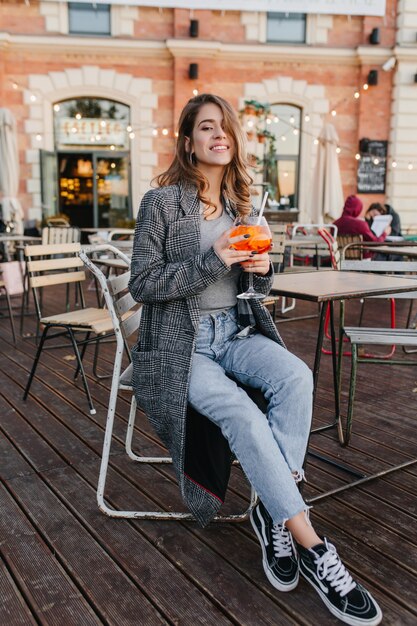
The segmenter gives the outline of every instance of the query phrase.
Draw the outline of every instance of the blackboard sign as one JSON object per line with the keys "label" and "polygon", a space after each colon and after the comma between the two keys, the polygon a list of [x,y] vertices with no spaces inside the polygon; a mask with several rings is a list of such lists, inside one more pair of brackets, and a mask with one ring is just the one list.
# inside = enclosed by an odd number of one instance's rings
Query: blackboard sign
{"label": "blackboard sign", "polygon": [[367,149],[366,153],[361,153],[361,158],[358,164],[357,177],[357,192],[365,194],[370,193],[385,193],[387,153],[387,141],[371,140],[367,140]]}

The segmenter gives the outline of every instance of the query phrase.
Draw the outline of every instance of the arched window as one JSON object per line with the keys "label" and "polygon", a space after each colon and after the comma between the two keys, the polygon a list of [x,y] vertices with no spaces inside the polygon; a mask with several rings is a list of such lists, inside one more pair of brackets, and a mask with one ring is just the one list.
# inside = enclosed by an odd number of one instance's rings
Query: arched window
{"label": "arched window", "polygon": [[302,111],[299,107],[289,104],[272,104],[269,116],[272,121],[268,129],[274,137],[269,144],[268,153],[265,157],[265,169],[264,173],[265,181],[269,183],[270,195],[271,199],[284,208],[298,207],[299,183],[300,144],[301,126],[301,115]]}

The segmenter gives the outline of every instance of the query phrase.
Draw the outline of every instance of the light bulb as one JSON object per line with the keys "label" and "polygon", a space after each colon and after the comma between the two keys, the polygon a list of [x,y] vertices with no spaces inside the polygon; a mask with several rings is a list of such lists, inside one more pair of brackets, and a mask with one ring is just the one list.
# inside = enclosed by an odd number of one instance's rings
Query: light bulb
{"label": "light bulb", "polygon": [[198,89],[194,89],[192,92],[194,96],[197,96],[199,93]]}
{"label": "light bulb", "polygon": [[336,153],[339,154],[340,154],[341,150],[341,149],[338,145],[336,148]]}
{"label": "light bulb", "polygon": [[76,119],[78,120],[82,119],[80,118],[82,117],[80,113],[77,113],[75,116]]}
{"label": "light bulb", "polygon": [[60,110],[60,106],[59,104],[55,104],[53,107],[53,108],[55,112],[59,112]]}
{"label": "light bulb", "polygon": [[39,141],[43,140],[42,139],[42,136],[39,134],[36,135],[36,140]]}
{"label": "light bulb", "polygon": [[268,125],[272,123],[272,120],[270,118],[266,118],[266,122]]}
{"label": "light bulb", "polygon": [[319,143],[319,141],[316,137],[313,142],[315,144],[313,145],[318,145]]}
{"label": "light bulb", "polygon": [[309,122],[310,121],[310,117],[307,113],[304,117],[305,122]]}
{"label": "light bulb", "polygon": [[359,153],[356,153],[355,155],[355,159],[358,160],[360,160],[361,157]]}
{"label": "light bulb", "polygon": [[250,129],[251,128],[254,126],[254,122],[252,120],[248,120],[247,125]]}
{"label": "light bulb", "polygon": [[413,170],[413,165],[410,161],[408,164],[408,170]]}
{"label": "light bulb", "polygon": [[292,116],[290,118],[290,123],[293,124],[295,123],[295,118],[296,117]]}
{"label": "light bulb", "polygon": [[397,167],[397,163],[394,159],[392,162],[392,168],[396,168]]}
{"label": "light bulb", "polygon": [[136,138],[135,137],[135,133],[134,132],[130,132],[129,134],[129,138],[132,139]]}
{"label": "light bulb", "polygon": [[115,145],[111,145],[110,148],[110,150],[114,151],[115,149]]}
{"label": "light bulb", "polygon": [[158,136],[158,129],[154,128],[152,131],[152,135],[154,136]]}
{"label": "light bulb", "polygon": [[359,91],[355,91],[354,96],[355,99],[357,99],[361,96],[360,95]]}
{"label": "light bulb", "polygon": [[331,114],[334,118],[335,117],[337,113],[335,109],[334,108],[331,112]]}
{"label": "light bulb", "polygon": [[163,128],[165,129],[162,129],[162,135],[167,136],[169,132],[167,128]]}
{"label": "light bulb", "polygon": [[277,123],[279,122],[279,118],[278,116],[274,116],[273,120],[275,122],[273,123]]}
{"label": "light bulb", "polygon": [[299,133],[299,130],[296,128],[293,129],[293,134],[296,135],[300,134]]}
{"label": "light bulb", "polygon": [[367,83],[364,83],[363,85],[363,89],[366,90],[368,90],[369,86]]}
{"label": "light bulb", "polygon": [[373,159],[373,161],[374,165],[378,165],[380,162],[379,157],[378,159],[377,157]]}
{"label": "light bulb", "polygon": [[286,141],[286,137],[284,134],[282,137],[281,135],[281,140],[285,142]]}
{"label": "light bulb", "polygon": [[132,132],[132,126],[130,125],[128,125],[126,129],[128,133]]}
{"label": "light bulb", "polygon": [[32,94],[30,96],[30,100],[31,102],[35,102],[37,100],[36,95]]}

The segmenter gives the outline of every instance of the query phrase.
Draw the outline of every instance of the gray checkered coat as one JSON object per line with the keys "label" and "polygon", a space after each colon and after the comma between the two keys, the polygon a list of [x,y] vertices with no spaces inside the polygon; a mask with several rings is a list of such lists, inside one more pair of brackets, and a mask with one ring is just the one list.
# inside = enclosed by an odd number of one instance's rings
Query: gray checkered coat
{"label": "gray checkered coat", "polygon": [[[189,508],[202,525],[206,525],[219,509],[222,501],[184,473],[185,435],[188,389],[192,358],[199,321],[198,296],[206,287],[227,274],[229,268],[216,254],[212,248],[208,252],[200,253],[200,224],[199,201],[196,188],[185,185],[174,185],[151,190],[144,195],[138,214],[131,268],[130,292],[136,301],[144,303],[138,342],[132,351],[133,367],[133,385],[138,404],[145,412],[159,436],[171,453],[179,482],[181,493]],[[252,300],[249,307],[246,301],[238,301],[246,305],[259,331],[283,345],[269,313],[258,300]],[[255,288],[267,293],[271,287],[272,277],[254,276]],[[242,287],[246,288],[247,275],[242,272]],[[247,321],[242,312],[241,322],[244,327]]]}

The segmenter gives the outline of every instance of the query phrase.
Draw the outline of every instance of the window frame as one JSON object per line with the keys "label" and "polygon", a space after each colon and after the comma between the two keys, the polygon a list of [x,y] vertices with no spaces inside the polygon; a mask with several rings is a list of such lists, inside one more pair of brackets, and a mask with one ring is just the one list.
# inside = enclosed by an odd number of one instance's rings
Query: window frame
{"label": "window frame", "polygon": [[[277,44],[297,44],[302,45],[307,43],[307,13],[291,12],[278,12],[268,11],[266,14],[266,43]],[[269,26],[272,20],[277,19],[277,16],[285,16],[285,19],[291,20],[291,16],[303,16],[303,23],[304,27],[303,32],[303,39],[277,39],[269,37]]]}
{"label": "window frame", "polygon": [[[111,3],[105,4],[100,4],[77,2],[67,2],[68,12],[68,34],[80,36],[91,36],[108,37],[112,35]],[[74,25],[70,25],[72,20],[71,15],[72,10],[82,11],[86,14],[93,12],[100,12],[105,13],[108,17],[108,31],[80,30],[74,29]]]}

